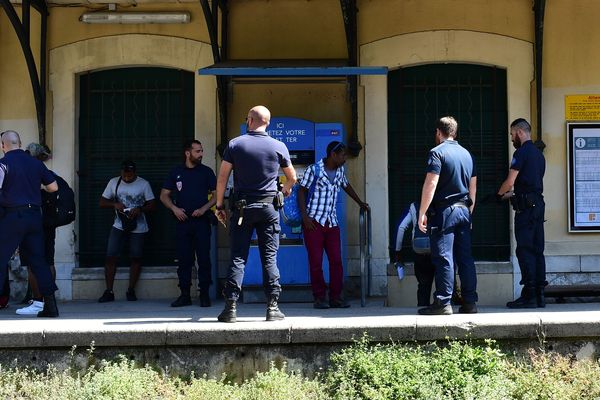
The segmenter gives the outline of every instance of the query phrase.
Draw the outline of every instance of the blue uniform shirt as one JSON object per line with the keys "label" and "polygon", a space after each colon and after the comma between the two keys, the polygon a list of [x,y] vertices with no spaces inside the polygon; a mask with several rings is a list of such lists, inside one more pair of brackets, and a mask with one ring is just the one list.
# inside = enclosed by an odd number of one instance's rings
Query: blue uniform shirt
{"label": "blue uniform shirt", "polygon": [[541,151],[535,146],[530,139],[522,144],[522,146],[515,151],[512,159],[510,169],[519,171],[514,184],[514,188],[515,194],[519,194],[536,193],[541,194],[543,191],[543,177],[545,173],[545,159]]}
{"label": "blue uniform shirt", "polygon": [[253,196],[274,195],[277,191],[277,180],[279,173],[279,167],[289,167],[291,163],[288,148],[281,142],[272,138],[264,132],[248,132],[247,134],[236,138],[230,141],[224,153],[223,160],[233,164],[234,176],[234,188],[235,192]]}
{"label": "blue uniform shirt", "polygon": [[439,175],[439,180],[433,198],[433,204],[445,203],[457,201],[464,199],[469,193],[469,183],[471,178],[476,176],[474,163],[471,154],[457,142],[453,140],[446,140],[431,150],[429,154],[426,172]]}
{"label": "blue uniform shirt", "polygon": [[209,167],[202,164],[198,164],[193,168],[188,168],[183,164],[172,169],[163,185],[163,188],[171,191],[174,195],[174,202],[179,208],[183,208],[190,215],[195,210],[205,205],[208,201],[208,194],[216,189],[216,177],[214,171]]}
{"label": "blue uniform shirt", "polygon": [[42,206],[42,201],[40,189],[41,185],[48,185],[54,182],[55,178],[52,172],[40,161],[20,149],[16,149],[8,152],[0,161],[0,206],[7,207],[17,207],[29,205]]}

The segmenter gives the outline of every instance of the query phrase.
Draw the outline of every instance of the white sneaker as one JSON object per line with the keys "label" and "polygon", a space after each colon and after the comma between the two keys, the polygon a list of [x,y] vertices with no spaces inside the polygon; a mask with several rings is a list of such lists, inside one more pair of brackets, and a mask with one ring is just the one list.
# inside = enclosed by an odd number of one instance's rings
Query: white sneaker
{"label": "white sneaker", "polygon": [[16,310],[16,314],[21,315],[36,315],[39,313],[38,312],[42,311],[44,306],[44,302],[40,301],[30,300],[29,305],[29,306],[21,308]]}

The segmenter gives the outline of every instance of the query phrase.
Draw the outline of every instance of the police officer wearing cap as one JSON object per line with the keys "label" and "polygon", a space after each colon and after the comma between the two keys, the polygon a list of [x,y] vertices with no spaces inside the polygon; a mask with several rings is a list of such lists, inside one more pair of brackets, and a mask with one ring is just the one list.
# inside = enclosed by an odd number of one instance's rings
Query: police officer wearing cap
{"label": "police officer wearing cap", "polygon": [[514,223],[514,228],[516,243],[516,255],[518,260],[522,278],[520,282],[523,286],[521,296],[515,300],[507,303],[507,307],[516,309],[525,308],[545,307],[544,289],[547,284],[545,259],[543,254],[545,241],[543,224],[544,220],[545,206],[543,195],[543,179],[545,171],[545,159],[542,153],[533,143],[531,139],[531,126],[525,119],[520,118],[513,121],[510,126],[510,133],[512,142],[515,149],[507,178],[502,184],[497,193],[498,199],[503,200],[509,199],[515,212]]}
{"label": "police officer wearing cap", "polygon": [[458,309],[459,313],[477,313],[476,303],[478,299],[476,291],[477,280],[474,262],[471,251],[471,214],[473,210],[477,181],[474,163],[471,154],[456,141],[458,125],[453,117],[448,116],[438,119],[435,138],[437,146],[432,149],[429,154],[426,177],[423,186],[418,219],[419,229],[423,232],[429,231],[432,262],[435,267],[435,281],[434,304],[418,310],[419,314],[430,315],[452,314],[451,300],[454,287],[454,269],[456,264],[460,276],[463,305]]}
{"label": "police officer wearing cap", "polygon": [[220,322],[236,322],[236,304],[241,292],[245,266],[247,262],[252,233],[256,230],[263,271],[263,285],[268,301],[266,316],[267,321],[283,320],[285,316],[278,308],[278,301],[281,290],[279,271],[276,262],[280,234],[279,213],[274,204],[278,195],[277,184],[279,167],[284,171],[286,181],[282,189],[283,195],[289,196],[292,187],[296,181],[296,173],[291,162],[288,150],[283,143],[272,138],[266,132],[271,115],[265,106],[255,106],[249,111],[246,119],[247,133],[230,141],[225,151],[217,180],[217,217],[225,225],[224,196],[226,186],[230,173],[234,172],[234,193],[229,198],[231,213],[230,223],[231,257],[224,289],[226,303],[223,312],[217,317]]}
{"label": "police officer wearing cap", "polygon": [[58,186],[53,175],[42,162],[32,157],[21,149],[21,139],[16,131],[5,131],[0,135],[3,149],[5,155],[0,161],[0,205],[4,214],[0,219],[0,282],[4,282],[8,273],[7,264],[14,251],[19,247],[21,252],[27,254],[34,274],[44,301],[44,307],[36,316],[41,317],[58,317],[59,313],[56,303],[54,292],[58,290],[45,259],[43,225],[41,211],[42,200],[39,188],[43,185],[48,192],[54,192],[58,190]]}

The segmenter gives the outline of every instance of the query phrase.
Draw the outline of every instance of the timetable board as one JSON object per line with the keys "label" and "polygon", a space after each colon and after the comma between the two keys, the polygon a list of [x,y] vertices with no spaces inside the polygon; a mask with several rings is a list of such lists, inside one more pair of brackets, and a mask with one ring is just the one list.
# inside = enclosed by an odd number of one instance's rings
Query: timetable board
{"label": "timetable board", "polygon": [[600,232],[600,122],[569,122],[567,126],[568,183],[569,193],[568,197],[569,203],[569,232]]}

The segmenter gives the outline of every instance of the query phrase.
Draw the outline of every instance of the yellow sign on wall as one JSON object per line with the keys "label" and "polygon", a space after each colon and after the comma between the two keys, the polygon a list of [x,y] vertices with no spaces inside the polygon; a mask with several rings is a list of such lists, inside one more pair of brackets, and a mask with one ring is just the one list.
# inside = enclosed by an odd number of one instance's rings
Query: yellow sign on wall
{"label": "yellow sign on wall", "polygon": [[588,95],[565,95],[565,119],[573,121],[600,121],[600,95]]}

